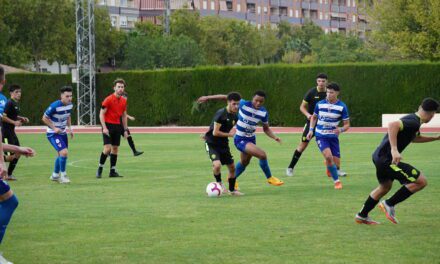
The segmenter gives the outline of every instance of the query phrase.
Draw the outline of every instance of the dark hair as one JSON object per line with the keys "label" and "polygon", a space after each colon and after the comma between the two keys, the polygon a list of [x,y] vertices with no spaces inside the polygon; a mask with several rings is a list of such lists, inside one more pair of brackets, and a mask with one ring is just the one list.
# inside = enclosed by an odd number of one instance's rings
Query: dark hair
{"label": "dark hair", "polygon": [[331,90],[338,91],[339,93],[340,89],[340,88],[338,84],[336,83],[331,83],[327,85],[326,88]]}
{"label": "dark hair", "polygon": [[125,87],[126,85],[125,81],[121,78],[116,78],[118,79],[114,80],[113,85],[114,86],[119,83],[124,84]]}
{"label": "dark hair", "polygon": [[319,73],[316,77],[316,79],[320,78],[321,79],[326,79],[327,81],[328,77],[325,73]]}
{"label": "dark hair", "polygon": [[227,94],[227,101],[231,101],[231,100],[235,101],[239,101],[241,100],[241,96],[240,93],[236,92],[231,92]]}
{"label": "dark hair", "polygon": [[260,90],[259,90],[255,92],[254,95],[255,97],[256,95],[266,98],[266,93],[264,91]]}
{"label": "dark hair", "polygon": [[8,89],[9,89],[10,94],[11,93],[15,91],[16,90],[20,90],[21,88],[19,85],[15,84],[11,84]]}
{"label": "dark hair", "polygon": [[432,98],[425,98],[422,102],[422,104],[421,105],[423,110],[429,112],[433,111],[437,112],[439,108],[439,102]]}
{"label": "dark hair", "polygon": [[65,92],[72,92],[73,90],[71,86],[64,86],[60,88],[60,93],[63,94]]}
{"label": "dark hair", "polygon": [[1,65],[0,67],[0,82],[4,82],[3,81],[5,77],[5,71],[3,67]]}

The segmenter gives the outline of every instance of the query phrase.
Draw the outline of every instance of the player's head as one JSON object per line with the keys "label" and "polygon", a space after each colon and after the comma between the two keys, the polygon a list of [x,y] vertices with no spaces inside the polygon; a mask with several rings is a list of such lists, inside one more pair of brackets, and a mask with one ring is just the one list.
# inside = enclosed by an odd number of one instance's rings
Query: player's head
{"label": "player's head", "polygon": [[252,101],[252,105],[257,109],[258,109],[264,104],[266,97],[266,93],[263,91],[259,90],[254,93]]}
{"label": "player's head", "polygon": [[1,65],[0,67],[0,91],[2,91],[3,87],[6,83],[5,72],[4,68]]}
{"label": "player's head", "polygon": [[238,111],[238,109],[239,103],[241,99],[241,95],[237,92],[230,92],[227,96],[227,102],[229,111],[234,112],[232,113],[237,113]]}
{"label": "player's head", "polygon": [[423,122],[426,123],[430,122],[433,117],[438,110],[440,105],[438,101],[432,98],[425,98],[422,102],[419,108],[419,111],[418,111]]}
{"label": "player's head", "polygon": [[327,100],[332,101],[333,101],[337,100],[338,94],[339,96],[340,89],[339,85],[336,83],[331,83],[326,86]]}
{"label": "player's head", "polygon": [[124,80],[122,78],[118,78],[112,83],[114,84],[113,88],[117,96],[123,96],[123,95],[125,91],[126,84]]}
{"label": "player's head", "polygon": [[19,85],[15,84],[12,84],[9,86],[9,90],[11,98],[15,100],[15,101],[19,101],[21,98],[21,87]]}
{"label": "player's head", "polygon": [[70,104],[72,102],[73,96],[73,90],[71,86],[64,86],[60,88],[61,102],[65,105]]}
{"label": "player's head", "polygon": [[325,88],[326,84],[327,84],[328,76],[324,73],[319,73],[316,77],[316,82],[318,87],[321,88]]}

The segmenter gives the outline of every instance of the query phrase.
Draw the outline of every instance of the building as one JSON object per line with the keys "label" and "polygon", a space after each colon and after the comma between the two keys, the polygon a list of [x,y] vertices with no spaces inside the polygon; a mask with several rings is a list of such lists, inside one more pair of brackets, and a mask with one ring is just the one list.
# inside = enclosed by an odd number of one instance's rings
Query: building
{"label": "building", "polygon": [[[287,21],[293,24],[300,25],[309,20],[320,26],[326,33],[333,32],[356,32],[359,36],[363,37],[368,29],[366,16],[363,11],[365,7],[365,0],[170,0],[171,10],[181,9],[184,8],[198,10],[202,16],[217,15],[228,18],[234,18],[248,21],[258,27],[267,23],[276,24],[282,21]],[[159,17],[164,14],[164,0],[98,0],[98,6],[104,6],[108,8],[113,26],[122,29],[132,29],[136,21],[150,21],[154,23],[160,23]]]}

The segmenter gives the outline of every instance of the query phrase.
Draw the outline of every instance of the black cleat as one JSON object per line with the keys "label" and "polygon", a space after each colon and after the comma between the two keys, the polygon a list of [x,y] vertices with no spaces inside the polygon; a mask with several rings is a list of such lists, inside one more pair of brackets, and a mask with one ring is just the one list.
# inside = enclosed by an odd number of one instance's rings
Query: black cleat
{"label": "black cleat", "polygon": [[143,151],[136,151],[132,154],[134,154],[134,156],[139,156],[143,154],[145,152]]}
{"label": "black cleat", "polygon": [[103,167],[99,167],[96,173],[96,178],[98,178],[98,179],[102,177]]}
{"label": "black cleat", "polygon": [[114,171],[110,171],[109,176],[110,177],[124,177],[120,175],[119,176],[118,172]]}

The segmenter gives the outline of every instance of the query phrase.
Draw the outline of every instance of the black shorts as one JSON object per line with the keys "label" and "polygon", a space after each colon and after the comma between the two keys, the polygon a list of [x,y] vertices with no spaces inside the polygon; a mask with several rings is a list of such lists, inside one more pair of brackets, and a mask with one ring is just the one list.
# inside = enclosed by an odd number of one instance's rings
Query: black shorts
{"label": "black shorts", "polygon": [[388,161],[372,160],[376,167],[376,173],[379,183],[383,183],[389,181],[398,180],[402,185],[412,183],[416,181],[420,175],[420,171],[414,167],[409,164],[401,162],[398,165],[392,164]]}
{"label": "black shorts", "polygon": [[[6,132],[3,136],[2,141],[3,143],[11,145],[20,146],[19,140],[15,132]],[[7,152],[3,152],[7,155],[9,155],[12,153]]]}
{"label": "black shorts", "polygon": [[205,143],[206,150],[208,154],[211,161],[215,161],[218,160],[220,161],[222,165],[229,165],[234,163],[233,157],[232,157],[229,146],[225,147],[221,147],[212,145],[207,143]]}
{"label": "black shorts", "polygon": [[[303,142],[307,142],[308,144],[309,140],[307,138],[308,132],[309,134],[310,125],[310,121],[307,121],[305,125],[304,126],[303,132],[301,140]],[[312,136],[313,139],[314,135],[314,133]]]}
{"label": "black shorts", "polygon": [[120,146],[121,136],[122,136],[121,132],[121,126],[118,124],[114,124],[106,123],[107,128],[109,131],[109,135],[107,135],[103,133],[103,139],[104,145]]}

